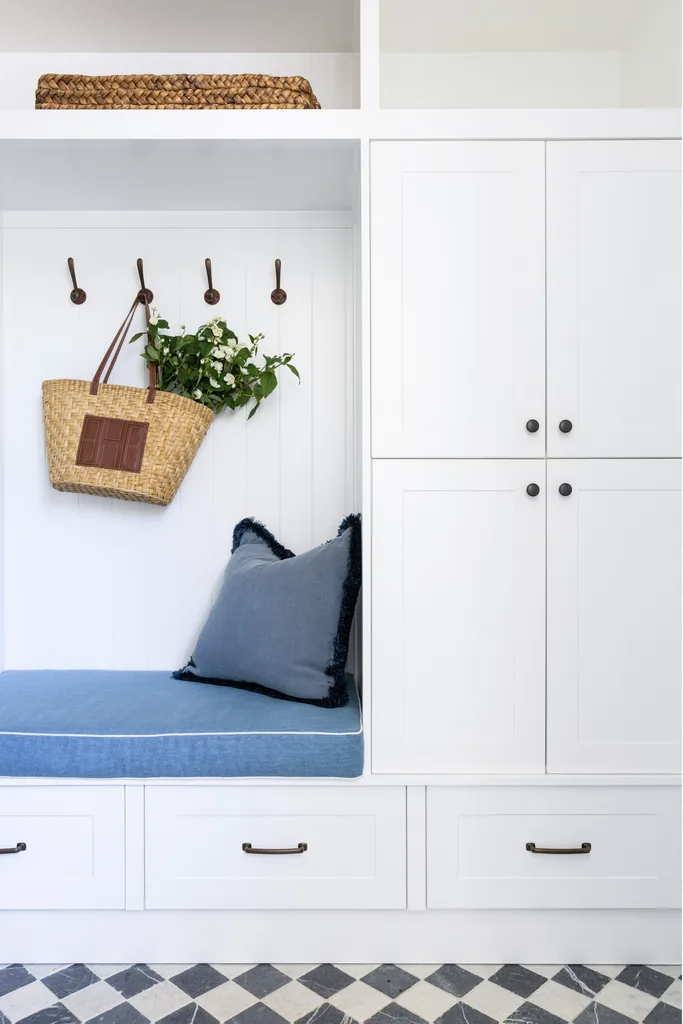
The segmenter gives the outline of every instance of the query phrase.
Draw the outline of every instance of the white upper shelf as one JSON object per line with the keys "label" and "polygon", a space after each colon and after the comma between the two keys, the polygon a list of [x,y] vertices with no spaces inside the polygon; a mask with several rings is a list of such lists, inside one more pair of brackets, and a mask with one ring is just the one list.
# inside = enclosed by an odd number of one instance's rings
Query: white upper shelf
{"label": "white upper shelf", "polygon": [[215,111],[62,111],[0,110],[0,140],[52,140],[56,142],[74,140],[268,140],[285,143],[297,140],[524,139],[681,138],[681,110],[673,109],[556,110],[528,109],[427,110]]}

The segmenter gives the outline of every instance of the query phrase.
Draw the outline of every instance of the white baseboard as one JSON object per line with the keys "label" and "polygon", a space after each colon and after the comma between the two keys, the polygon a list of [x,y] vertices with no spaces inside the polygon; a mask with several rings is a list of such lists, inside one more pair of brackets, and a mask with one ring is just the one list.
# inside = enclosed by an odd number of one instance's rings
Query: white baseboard
{"label": "white baseboard", "polygon": [[121,963],[267,962],[440,963],[680,963],[681,922],[677,910],[561,910],[557,911],[366,911],[306,912],[274,911],[206,912],[184,911],[75,911],[63,912],[23,911],[0,913],[0,962],[56,963],[75,962]]}

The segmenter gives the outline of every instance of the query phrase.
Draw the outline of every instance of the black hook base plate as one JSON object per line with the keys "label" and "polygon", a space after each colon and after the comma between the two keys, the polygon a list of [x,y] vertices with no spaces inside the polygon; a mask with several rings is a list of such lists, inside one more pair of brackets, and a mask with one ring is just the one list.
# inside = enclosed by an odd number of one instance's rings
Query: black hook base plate
{"label": "black hook base plate", "polygon": [[150,289],[144,288],[146,289],[140,289],[138,293],[138,300],[142,303],[146,301],[148,305],[153,301],[154,297],[153,293]]}

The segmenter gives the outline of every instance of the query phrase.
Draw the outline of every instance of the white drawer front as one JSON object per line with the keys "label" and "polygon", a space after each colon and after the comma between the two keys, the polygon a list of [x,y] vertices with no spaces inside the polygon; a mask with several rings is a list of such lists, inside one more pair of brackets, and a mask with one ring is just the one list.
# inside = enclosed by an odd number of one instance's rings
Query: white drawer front
{"label": "white drawer front", "polygon": [[[680,905],[679,871],[680,855],[679,790],[673,787],[534,787],[428,788],[428,904],[429,908],[672,908]],[[542,849],[574,849],[590,842],[590,852],[578,854],[541,854],[528,851],[529,842]]]}
{"label": "white drawer front", "polygon": [[[146,788],[146,907],[153,909],[226,909],[237,908],[270,909],[401,908],[406,906],[405,819],[405,788],[278,787],[189,787]],[[305,852],[275,855],[244,852],[245,842],[255,849],[295,849],[305,843]]]}
{"label": "white drawer front", "polygon": [[0,908],[6,910],[25,909],[121,909],[125,906],[124,815],[124,789],[120,786],[13,786],[0,789],[0,849],[13,849],[19,844],[25,844],[25,851],[0,855]]}

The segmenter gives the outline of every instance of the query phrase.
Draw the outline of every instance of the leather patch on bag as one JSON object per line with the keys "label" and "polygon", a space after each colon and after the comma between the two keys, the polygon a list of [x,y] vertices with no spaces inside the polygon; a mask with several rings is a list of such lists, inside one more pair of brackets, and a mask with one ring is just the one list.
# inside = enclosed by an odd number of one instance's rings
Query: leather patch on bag
{"label": "leather patch on bag", "polygon": [[141,469],[149,425],[149,423],[94,416],[87,414],[84,419],[76,461],[77,465],[88,467],[139,473]]}

